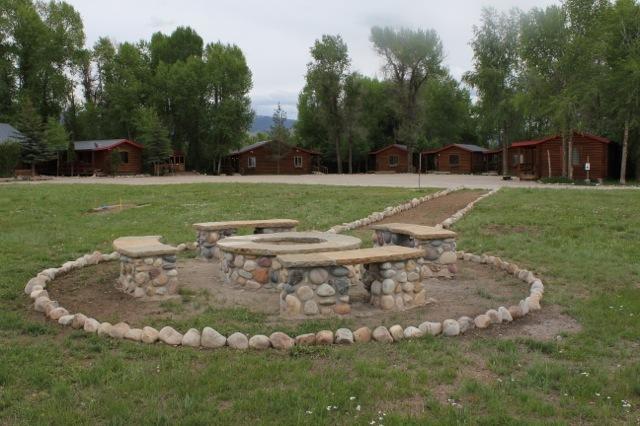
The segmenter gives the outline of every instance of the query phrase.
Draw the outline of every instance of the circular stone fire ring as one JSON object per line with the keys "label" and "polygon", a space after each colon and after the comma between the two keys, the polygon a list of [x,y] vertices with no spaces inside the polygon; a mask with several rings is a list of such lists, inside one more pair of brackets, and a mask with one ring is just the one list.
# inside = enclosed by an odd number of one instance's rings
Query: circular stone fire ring
{"label": "circular stone fire ring", "polygon": [[262,287],[275,288],[276,284],[287,279],[280,274],[284,272],[276,257],[283,254],[314,253],[358,249],[361,244],[361,240],[355,237],[331,233],[315,232],[283,232],[274,234],[259,234],[226,238],[217,243],[221,253],[221,266],[226,279],[229,283],[239,285],[248,289],[257,289]]}

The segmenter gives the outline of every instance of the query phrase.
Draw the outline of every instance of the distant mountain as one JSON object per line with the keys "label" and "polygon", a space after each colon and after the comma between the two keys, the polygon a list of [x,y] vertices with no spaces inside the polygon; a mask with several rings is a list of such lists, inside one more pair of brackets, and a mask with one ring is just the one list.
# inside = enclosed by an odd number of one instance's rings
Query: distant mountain
{"label": "distant mountain", "polygon": [[[250,132],[252,133],[263,132],[268,132],[273,124],[273,120],[271,116],[256,115],[253,122]],[[297,120],[287,119],[285,124],[287,128],[292,128],[296,121]]]}

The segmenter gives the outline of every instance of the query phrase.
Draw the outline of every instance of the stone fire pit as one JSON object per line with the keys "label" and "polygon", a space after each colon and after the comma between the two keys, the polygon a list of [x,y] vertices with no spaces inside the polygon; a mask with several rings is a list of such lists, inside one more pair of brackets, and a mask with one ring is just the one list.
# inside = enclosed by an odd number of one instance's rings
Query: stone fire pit
{"label": "stone fire pit", "polygon": [[261,234],[230,237],[218,242],[221,255],[221,265],[225,278],[228,283],[239,285],[248,289],[273,288],[280,282],[286,281],[286,272],[282,269],[282,265],[275,259],[277,255],[313,253],[358,249],[361,244],[361,240],[357,238],[339,234],[316,232],[282,232],[274,234]]}

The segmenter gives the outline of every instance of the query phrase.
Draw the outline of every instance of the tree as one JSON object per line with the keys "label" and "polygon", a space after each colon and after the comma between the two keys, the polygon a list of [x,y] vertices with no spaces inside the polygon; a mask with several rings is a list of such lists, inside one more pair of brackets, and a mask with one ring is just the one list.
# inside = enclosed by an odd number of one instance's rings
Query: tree
{"label": "tree", "polygon": [[0,177],[8,177],[13,175],[14,171],[20,160],[21,146],[19,142],[10,140],[3,142],[0,146]]}
{"label": "tree", "polygon": [[482,124],[486,129],[497,137],[501,144],[503,150],[502,159],[502,175],[508,175],[508,148],[516,131],[517,122],[521,118],[516,103],[519,90],[519,78],[518,74],[519,66],[518,46],[519,24],[517,11],[499,14],[495,9],[485,8],[482,13],[482,25],[474,28],[474,38],[471,43],[474,54],[474,70],[464,75],[464,80],[477,90],[480,99],[477,106]]}
{"label": "tree", "polygon": [[207,76],[207,102],[208,100],[205,134],[198,148],[200,152],[200,164],[203,169],[208,163],[213,171],[219,173],[221,168],[222,157],[230,150],[239,147],[251,125],[254,114],[250,107],[250,100],[248,93],[252,86],[252,77],[243,53],[238,46],[219,43],[207,44],[205,51],[205,60],[204,69]]}
{"label": "tree", "polygon": [[44,131],[44,143],[46,144],[48,152],[50,152],[52,157],[56,158],[56,174],[60,175],[60,157],[61,153],[68,149],[69,142],[69,136],[63,125],[52,117],[47,120]]}
{"label": "tree", "polygon": [[626,181],[629,146],[629,134],[632,129],[640,124],[638,117],[640,110],[640,6],[635,0],[617,0],[613,6],[606,13],[601,34],[605,35],[606,78],[602,80],[605,85],[604,90],[610,95],[606,98],[607,106],[618,122],[622,122],[622,153],[620,173],[620,183],[625,185]]}
{"label": "tree", "polygon": [[44,139],[43,132],[42,119],[34,107],[30,99],[26,98],[21,103],[17,119],[18,129],[22,135],[18,138],[20,142],[21,148],[20,158],[22,162],[31,166],[31,174],[35,177],[36,171],[36,164],[49,160],[51,156]]}
{"label": "tree", "polygon": [[[344,93],[344,86],[350,64],[347,47],[340,36],[323,35],[321,40],[316,40],[310,51],[313,60],[307,65],[306,84],[303,90],[305,94],[302,100],[311,103],[306,107],[302,105],[302,109],[313,109],[318,116],[318,122],[323,127],[329,142],[334,146],[337,169],[337,173],[342,173],[341,142],[343,120],[340,107]],[[306,119],[308,115],[303,114],[299,119]]]}
{"label": "tree", "polygon": [[278,103],[277,107],[274,111],[272,119],[273,123],[270,128],[269,136],[272,141],[269,147],[270,155],[276,162],[276,170],[277,174],[280,174],[280,160],[285,157],[289,149],[288,143],[290,136],[290,131],[286,126],[287,114],[281,107],[280,103]]}
{"label": "tree", "polygon": [[159,174],[159,164],[163,163],[171,156],[172,152],[170,140],[166,129],[161,122],[159,117],[156,111],[149,107],[140,107],[135,114],[136,140],[145,147],[143,151],[145,163],[150,164],[153,169],[155,174]]}
{"label": "tree", "polygon": [[352,73],[345,78],[344,91],[345,92],[342,104],[342,115],[344,120],[343,131],[343,136],[346,140],[347,144],[348,166],[348,173],[353,174],[354,148],[363,138],[365,131],[361,123],[363,89],[361,81],[361,76],[357,73]]}
{"label": "tree", "polygon": [[406,144],[408,148],[408,154],[409,164],[412,164],[413,151],[416,147],[421,127],[421,121],[419,99],[419,92],[424,83],[442,73],[441,65],[443,58],[442,44],[435,30],[412,30],[404,28],[397,30],[387,27],[372,27],[370,39],[377,53],[384,58],[385,63],[383,68],[386,74],[396,85],[396,101],[400,111],[401,120],[396,138],[397,142]]}

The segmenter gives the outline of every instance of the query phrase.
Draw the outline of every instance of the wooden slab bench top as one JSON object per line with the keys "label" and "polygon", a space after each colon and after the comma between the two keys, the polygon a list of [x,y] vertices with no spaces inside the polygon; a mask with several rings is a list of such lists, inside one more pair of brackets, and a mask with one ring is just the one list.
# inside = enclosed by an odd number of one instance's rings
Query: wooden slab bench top
{"label": "wooden slab bench top", "polygon": [[408,235],[419,240],[429,240],[442,239],[455,238],[457,234],[452,231],[428,226],[402,223],[388,223],[386,224],[372,225],[371,229],[386,231],[398,234]]}
{"label": "wooden slab bench top", "polygon": [[287,254],[277,256],[277,260],[285,267],[289,268],[298,267],[315,267],[378,263],[401,261],[418,258],[424,255],[424,250],[390,245],[381,247],[318,253],[308,254]]}
{"label": "wooden slab bench top", "polygon": [[291,228],[295,227],[299,224],[299,220],[285,219],[270,219],[268,220],[249,220],[229,221],[209,222],[193,224],[193,227],[202,231],[213,231],[227,229],[232,229],[245,227],[264,228]]}
{"label": "wooden slab bench top", "polygon": [[113,241],[113,246],[116,251],[123,255],[134,258],[168,255],[172,255],[177,253],[177,248],[163,243],[159,240],[163,237],[159,236],[130,236],[128,237],[121,237]]}

